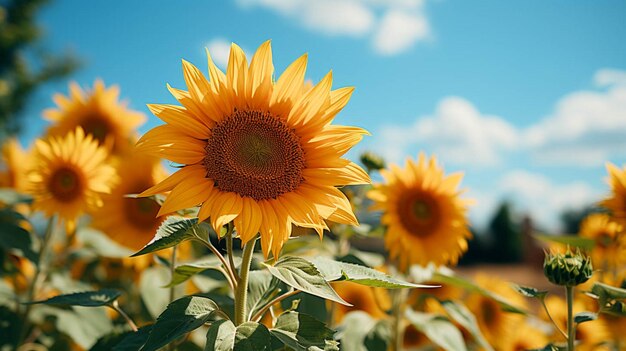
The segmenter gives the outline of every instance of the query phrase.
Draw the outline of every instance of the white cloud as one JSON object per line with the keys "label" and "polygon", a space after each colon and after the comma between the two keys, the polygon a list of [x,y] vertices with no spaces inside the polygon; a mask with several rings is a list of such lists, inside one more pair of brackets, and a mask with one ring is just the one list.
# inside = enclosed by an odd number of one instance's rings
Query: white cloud
{"label": "white cloud", "polygon": [[540,225],[544,226],[553,231],[559,230],[558,214],[568,209],[578,209],[593,203],[599,199],[601,194],[583,182],[555,183],[542,174],[529,172],[525,170],[513,170],[501,177],[494,192],[513,200],[522,211],[529,213],[534,220]]}
{"label": "white cloud", "polygon": [[428,21],[423,12],[424,0],[314,0],[237,0],[240,6],[248,8],[256,6],[272,10],[285,17],[289,18],[311,30],[330,35],[360,37],[368,37],[372,42],[372,46],[376,52],[385,55],[391,55],[398,54],[407,50],[419,41],[427,38],[430,33]]}
{"label": "white cloud", "polygon": [[231,44],[231,42],[222,38],[216,38],[208,42],[206,46],[209,51],[212,58],[216,65],[222,68],[227,67]]}
{"label": "white cloud", "polygon": [[500,160],[500,151],[513,149],[518,141],[518,134],[514,127],[500,117],[482,114],[468,101],[459,97],[447,97],[442,99],[433,115],[419,117],[412,126],[391,126],[383,127],[382,132],[381,152],[389,159],[398,163],[410,146],[420,146],[439,156],[445,161],[453,162],[460,165],[472,165],[476,166],[497,164]]}
{"label": "white cloud", "polygon": [[606,91],[582,91],[571,93],[558,101],[553,114],[534,125],[524,131],[525,146],[530,150],[533,157],[540,162],[560,165],[565,164],[584,166],[601,166],[607,159],[626,156],[626,72],[615,70],[599,70],[595,76],[595,84],[607,87]]}
{"label": "white cloud", "polygon": [[412,46],[416,41],[426,39],[429,34],[429,25],[427,19],[420,13],[416,14],[408,13],[404,11],[394,10],[390,10],[384,16],[373,40],[373,44],[376,51],[385,55],[394,55],[406,50]]}

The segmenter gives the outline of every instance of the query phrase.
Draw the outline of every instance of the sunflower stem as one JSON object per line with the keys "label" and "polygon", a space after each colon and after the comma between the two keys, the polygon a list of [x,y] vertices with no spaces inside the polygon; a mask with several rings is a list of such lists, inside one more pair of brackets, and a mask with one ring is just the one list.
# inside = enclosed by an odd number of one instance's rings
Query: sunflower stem
{"label": "sunflower stem", "polygon": [[108,306],[115,310],[120,316],[122,316],[133,331],[133,332],[137,332],[138,330],[137,326],[136,325],[132,319],[120,308],[118,302],[116,301],[111,302],[113,303],[106,305]]}
{"label": "sunflower stem", "polygon": [[573,321],[573,300],[574,286],[566,286],[566,291],[567,313],[567,342],[568,346],[567,351],[574,351],[575,333],[575,327]]}
{"label": "sunflower stem", "polygon": [[234,226],[232,222],[229,222],[228,225],[226,235],[225,234],[226,240],[227,251],[230,267],[230,271],[233,272],[234,279],[238,282],[240,278],[239,278],[234,261],[233,252],[233,235],[232,237]]}
{"label": "sunflower stem", "polygon": [[225,276],[227,279],[233,291],[235,291],[237,287],[237,282],[235,276],[228,263],[224,257],[210,241],[198,235],[194,227],[193,232],[196,240],[200,241],[204,245],[215,255],[217,256],[221,263],[227,273]]}
{"label": "sunflower stem", "polygon": [[[54,215],[49,218],[39,251],[35,269],[35,273],[28,290],[27,295],[27,301],[33,301],[43,276],[45,280],[44,271],[45,261],[50,244],[53,232],[55,217]],[[22,324],[19,338],[17,340],[18,346],[26,336],[28,322],[28,318],[32,308],[33,304],[28,304],[26,307],[22,316]]]}
{"label": "sunflower stem", "polygon": [[263,316],[272,306],[281,301],[287,298],[295,295],[301,292],[300,290],[295,289],[293,290],[285,293],[276,297],[264,306],[256,313],[250,318],[251,321],[258,322]]}
{"label": "sunflower stem", "polygon": [[567,339],[568,336],[567,333],[562,330],[557,324],[554,320],[548,309],[544,298],[541,298],[540,300],[543,307],[548,317],[558,331]]}
{"label": "sunflower stem", "polygon": [[242,261],[240,266],[239,281],[235,293],[235,325],[238,326],[247,321],[247,299],[248,279],[252,257],[257,238],[256,236],[244,245]]}

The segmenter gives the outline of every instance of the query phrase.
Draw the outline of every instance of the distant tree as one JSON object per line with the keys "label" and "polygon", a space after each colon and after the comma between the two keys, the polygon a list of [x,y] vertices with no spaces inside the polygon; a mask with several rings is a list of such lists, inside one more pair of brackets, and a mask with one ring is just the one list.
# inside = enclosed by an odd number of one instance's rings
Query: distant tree
{"label": "distant tree", "polygon": [[35,19],[37,13],[48,0],[0,0],[0,143],[8,136],[20,132],[22,124],[21,113],[35,89],[43,83],[55,78],[66,76],[78,66],[77,58],[69,54],[58,55],[50,53],[39,44],[42,33],[41,28],[36,24]]}
{"label": "distant tree", "polygon": [[560,218],[563,232],[569,234],[575,235],[579,232],[581,223],[590,213],[602,212],[598,207],[588,206],[581,209],[570,209],[565,211],[561,213]]}
{"label": "distant tree", "polygon": [[514,221],[512,215],[511,206],[508,202],[504,201],[499,206],[489,224],[489,234],[492,239],[492,245],[489,256],[496,262],[521,262],[523,254],[522,249],[521,229],[520,224]]}

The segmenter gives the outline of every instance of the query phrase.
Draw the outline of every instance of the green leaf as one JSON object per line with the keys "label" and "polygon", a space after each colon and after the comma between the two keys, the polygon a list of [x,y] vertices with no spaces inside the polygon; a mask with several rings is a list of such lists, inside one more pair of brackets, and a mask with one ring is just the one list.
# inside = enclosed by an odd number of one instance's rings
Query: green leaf
{"label": "green leaf", "polygon": [[246,322],[236,327],[234,350],[237,351],[263,351],[270,350],[271,342],[271,335],[268,329],[262,324],[254,322]]}
{"label": "green leaf", "polygon": [[33,262],[37,262],[37,254],[33,251],[31,233],[18,225],[18,221],[23,220],[23,218],[20,214],[9,209],[2,209],[0,212],[0,248],[10,251],[15,250],[19,251],[25,257]]}
{"label": "green leaf", "polygon": [[512,304],[504,298],[485,289],[476,285],[469,281],[454,275],[451,271],[446,273],[439,271],[433,273],[431,280],[437,283],[454,285],[470,292],[474,292],[490,298],[497,302],[503,310],[514,313],[523,314],[528,314],[525,310]]}
{"label": "green leaf", "polygon": [[191,262],[176,266],[174,273],[170,282],[166,287],[169,287],[181,284],[189,279],[193,276],[202,272],[210,269],[215,270],[219,270],[221,266],[220,260],[215,257],[206,260]]}
{"label": "green leaf", "polygon": [[142,351],[154,351],[166,345],[180,337],[194,330],[210,320],[215,311],[219,310],[219,306],[210,299],[200,296],[186,296],[170,303],[165,310],[157,319],[144,347],[143,346]]}
{"label": "green leaf", "polygon": [[483,350],[492,351],[494,350],[484,337],[481,332],[474,315],[461,302],[457,302],[450,300],[441,301],[441,304],[444,308],[451,319],[455,321],[460,325],[470,332],[475,341],[480,345]]}
{"label": "green leaf", "polygon": [[317,348],[324,350],[328,348],[332,349],[334,331],[326,327],[325,324],[317,320],[310,316],[296,312],[291,311],[280,315],[276,323],[275,328],[271,329],[272,335],[279,339],[284,345],[298,351],[305,351]]}
{"label": "green leaf", "polygon": [[145,344],[154,325],[153,324],[141,327],[140,327],[137,332],[131,332],[125,335],[125,337],[116,345],[112,349],[112,351],[133,351],[140,350],[143,345]]}
{"label": "green leaf", "polygon": [[537,239],[544,242],[549,243],[557,243],[586,250],[591,250],[595,245],[595,240],[572,235],[549,235],[545,234],[535,233],[533,236]]}
{"label": "green leaf", "polygon": [[286,284],[307,293],[317,296],[349,306],[352,306],[340,297],[328,283],[313,264],[299,257],[285,256],[280,259],[274,266],[266,265],[272,275]]}
{"label": "green leaf", "polygon": [[595,320],[598,318],[598,314],[596,313],[585,311],[586,312],[581,312],[574,315],[574,322],[578,324],[586,322]]}
{"label": "green leaf", "polygon": [[207,333],[207,340],[204,351],[229,351],[234,349],[235,336],[236,332],[236,328],[232,321],[228,320],[219,320],[212,323]]}
{"label": "green leaf", "polygon": [[346,314],[338,326],[338,331],[336,337],[341,343],[341,351],[367,351],[364,345],[365,338],[376,325],[377,321],[368,314],[362,311],[351,311]]}
{"label": "green leaf", "polygon": [[143,248],[140,251],[130,256],[133,257],[150,253],[175,246],[182,242],[194,238],[194,231],[201,231],[202,233],[206,233],[206,229],[202,226],[198,224],[197,218],[189,219],[177,216],[170,216],[163,222],[157,230],[155,237]]}
{"label": "green leaf", "polygon": [[235,327],[231,320],[220,320],[213,323],[207,333],[207,341],[204,351],[269,351],[271,348],[271,335],[269,331],[264,325],[254,322],[247,322]]}
{"label": "green leaf", "polygon": [[603,283],[596,282],[592,287],[591,292],[602,300],[619,299],[626,299],[626,289],[617,288]]}
{"label": "green leaf", "polygon": [[102,290],[59,295],[52,297],[46,300],[27,302],[23,304],[40,304],[64,306],[75,306],[94,307],[105,306],[113,302],[121,295],[120,291],[112,289],[100,289]]}
{"label": "green leaf", "polygon": [[441,316],[431,314],[415,312],[410,309],[406,311],[406,318],[419,330],[423,333],[434,343],[447,351],[467,351],[466,347],[464,343],[462,334],[449,320]]}
{"label": "green leaf", "polygon": [[251,317],[280,293],[288,290],[284,283],[272,276],[268,271],[262,270],[256,270],[249,273],[247,308]]}
{"label": "green leaf", "polygon": [[328,281],[335,281],[342,280],[351,281],[363,285],[374,287],[381,287],[390,289],[403,288],[431,288],[436,286],[416,284],[409,283],[392,277],[384,273],[365,266],[349,263],[336,261],[322,257],[318,257],[310,260],[324,277]]}
{"label": "green leaf", "polygon": [[543,299],[548,293],[548,291],[544,291],[536,289],[536,288],[521,286],[516,284],[512,284],[512,287],[518,292],[524,296],[528,297],[535,298]]}
{"label": "green leaf", "polygon": [[367,350],[387,350],[388,346],[392,339],[392,334],[391,327],[389,321],[381,320],[371,329],[365,337],[363,343]]}

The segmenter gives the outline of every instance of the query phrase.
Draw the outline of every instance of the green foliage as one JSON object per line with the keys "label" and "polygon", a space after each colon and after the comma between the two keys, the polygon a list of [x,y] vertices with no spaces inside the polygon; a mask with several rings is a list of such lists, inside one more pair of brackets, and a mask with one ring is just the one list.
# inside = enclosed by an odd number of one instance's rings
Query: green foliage
{"label": "green foliage", "polygon": [[548,291],[541,291],[535,288],[517,285],[512,283],[512,287],[518,292],[524,296],[533,298],[544,299],[545,297],[548,293]]}
{"label": "green foliage", "polygon": [[406,314],[407,319],[411,322],[413,326],[423,333],[434,343],[447,351],[463,351],[467,350],[461,333],[449,320],[442,316],[412,311],[407,309]]}
{"label": "green foliage", "polygon": [[136,253],[130,256],[133,257],[138,256],[154,252],[175,246],[183,242],[194,238],[197,233],[201,233],[207,236],[208,234],[206,227],[199,224],[197,218],[188,219],[177,216],[170,216],[160,225],[154,238],[146,246]]}
{"label": "green foliage", "polygon": [[589,312],[581,312],[574,315],[574,322],[578,324],[586,322],[595,320],[599,317],[597,313]]}
{"label": "green foliage", "polygon": [[324,278],[328,281],[349,281],[368,286],[375,287],[380,287],[389,289],[406,288],[431,288],[436,286],[416,284],[410,283],[390,276],[386,274],[368,267],[350,263],[336,261],[322,257],[318,257],[310,260]]}
{"label": "green foliage", "polygon": [[23,256],[34,262],[37,262],[37,255],[34,251],[31,233],[20,226],[19,222],[27,220],[22,215],[9,208],[0,209],[0,249],[12,252],[14,252]]}
{"label": "green foliage", "polygon": [[52,79],[62,77],[67,75],[77,68],[78,63],[75,57],[69,54],[59,55],[53,54],[43,48],[39,43],[42,34],[40,28],[36,23],[37,13],[47,1],[43,0],[10,0],[2,2],[0,17],[0,143],[9,135],[17,133],[21,130],[20,114],[35,91],[40,85]]}
{"label": "green foliage", "polygon": [[210,320],[219,309],[219,307],[213,300],[200,296],[186,296],[170,303],[165,310],[157,319],[142,350],[143,351],[154,351],[198,328]]}
{"label": "green foliage", "polygon": [[106,306],[111,304],[121,295],[120,291],[113,289],[100,289],[102,290],[59,295],[58,295],[45,300],[28,302],[24,304],[40,304],[60,306],[72,306],[95,307]]}
{"label": "green foliage", "polygon": [[515,223],[512,217],[511,205],[507,202],[502,202],[498,208],[489,225],[489,231],[493,241],[491,253],[496,262],[519,262],[522,258],[522,244],[521,229],[519,223]]}
{"label": "green foliage", "polygon": [[367,350],[387,350],[392,337],[391,324],[386,320],[382,320],[377,322],[375,326],[371,329],[365,337],[363,343]]}
{"label": "green foliage", "polygon": [[550,235],[537,233],[533,235],[536,239],[548,243],[557,243],[565,245],[569,245],[571,247],[575,247],[584,250],[591,250],[595,244],[595,240],[572,235]]}
{"label": "green foliage", "polygon": [[308,315],[292,311],[280,315],[275,326],[271,331],[272,335],[279,339],[285,346],[297,351],[310,351],[317,350],[332,351],[339,350],[337,343],[333,339],[334,331],[326,327],[325,324]]}
{"label": "green foliage", "polygon": [[626,289],[619,288],[596,282],[593,286],[589,295],[599,300],[598,303],[600,307],[599,313],[604,313],[619,317],[626,318]]}
{"label": "green foliage", "polygon": [[274,266],[266,265],[272,275],[286,284],[294,288],[313,295],[317,296],[349,306],[352,306],[340,297],[328,283],[315,266],[310,262],[299,257],[285,256],[280,259]]}
{"label": "green foliage", "polygon": [[231,320],[220,320],[213,323],[207,333],[207,341],[204,351],[265,351],[271,349],[271,336],[269,331],[264,325],[253,322],[247,322],[235,327]]}
{"label": "green foliage", "polygon": [[481,347],[483,349],[487,351],[493,351],[493,348],[489,344],[482,334],[476,320],[475,316],[461,303],[456,301],[447,300],[441,302],[441,304],[450,318],[467,330]]}
{"label": "green foliage", "polygon": [[181,284],[191,278],[192,276],[210,269],[213,270],[221,270],[221,264],[220,260],[214,257],[208,259],[200,261],[186,263],[181,265],[176,266],[170,282],[166,287],[169,287]]}

